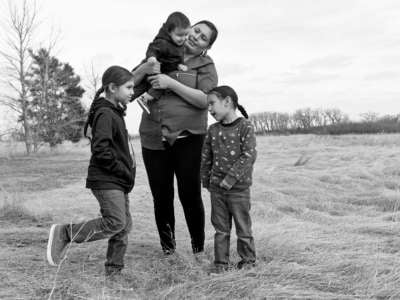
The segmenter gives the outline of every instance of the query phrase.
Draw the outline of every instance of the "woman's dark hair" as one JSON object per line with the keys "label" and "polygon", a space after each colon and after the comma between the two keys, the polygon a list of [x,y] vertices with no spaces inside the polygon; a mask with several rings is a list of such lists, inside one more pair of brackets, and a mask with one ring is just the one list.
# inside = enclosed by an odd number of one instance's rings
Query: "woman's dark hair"
{"label": "woman's dark hair", "polygon": [[243,106],[238,103],[238,98],[237,94],[234,90],[234,89],[228,86],[224,85],[225,86],[219,86],[212,89],[209,93],[210,94],[215,94],[219,99],[223,99],[229,96],[231,98],[233,105],[235,109],[237,108],[246,119],[248,119],[248,115],[246,111]]}
{"label": "woman's dark hair", "polygon": [[95,106],[101,94],[109,89],[109,84],[113,83],[117,86],[121,86],[133,78],[133,74],[128,70],[122,67],[118,66],[111,66],[103,73],[102,80],[102,86],[97,90],[89,110],[87,119],[84,126],[84,136],[87,137],[87,132],[88,126],[92,126],[93,121],[95,112]]}
{"label": "woman's dark hair", "polygon": [[187,16],[180,12],[172,12],[168,17],[164,25],[164,27],[169,33],[173,31],[176,28],[186,28],[190,27],[190,22]]}
{"label": "woman's dark hair", "polygon": [[194,24],[193,26],[200,24],[204,24],[210,28],[211,32],[211,34],[209,42],[209,48],[211,48],[211,47],[217,38],[218,34],[218,31],[215,25],[211,22],[207,20],[203,20]]}

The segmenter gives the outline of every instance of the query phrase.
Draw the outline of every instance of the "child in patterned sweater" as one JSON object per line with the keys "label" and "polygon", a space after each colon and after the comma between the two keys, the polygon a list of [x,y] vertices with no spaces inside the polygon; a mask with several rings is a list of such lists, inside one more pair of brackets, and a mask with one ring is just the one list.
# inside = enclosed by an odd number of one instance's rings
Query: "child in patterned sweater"
{"label": "child in patterned sweater", "polygon": [[[209,112],[218,122],[211,125],[208,130],[202,153],[201,171],[202,185],[210,191],[212,209],[211,214],[211,221],[216,231],[214,238],[214,248],[215,260],[211,273],[219,273],[229,268],[229,261],[230,232],[232,225],[232,217],[235,224],[237,239],[237,250],[241,259],[237,265],[238,269],[255,266],[256,257],[254,241],[251,228],[250,207],[250,187],[252,183],[252,177],[253,165],[256,159],[256,140],[252,124],[247,120],[248,116],[244,108],[238,102],[238,97],[235,91],[229,86],[219,86],[210,91],[208,95],[209,107]],[[245,118],[237,117],[236,108],[240,111]]]}

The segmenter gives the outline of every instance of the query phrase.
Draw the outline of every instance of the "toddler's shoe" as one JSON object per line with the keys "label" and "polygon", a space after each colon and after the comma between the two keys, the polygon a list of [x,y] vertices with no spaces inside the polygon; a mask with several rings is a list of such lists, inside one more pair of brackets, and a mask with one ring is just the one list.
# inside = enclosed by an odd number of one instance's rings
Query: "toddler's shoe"
{"label": "toddler's shoe", "polygon": [[133,100],[131,101],[135,101],[136,100],[140,107],[148,114],[150,114],[149,102],[155,98],[149,94],[147,92],[145,93]]}

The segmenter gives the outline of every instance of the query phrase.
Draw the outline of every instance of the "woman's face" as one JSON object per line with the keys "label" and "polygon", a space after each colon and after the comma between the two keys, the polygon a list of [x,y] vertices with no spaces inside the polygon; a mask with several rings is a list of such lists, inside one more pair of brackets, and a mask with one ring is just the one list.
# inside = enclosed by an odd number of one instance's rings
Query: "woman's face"
{"label": "woman's face", "polygon": [[191,29],[185,44],[186,48],[190,54],[199,54],[203,51],[209,48],[210,39],[212,34],[212,30],[205,24],[201,23],[200,24],[194,25]]}

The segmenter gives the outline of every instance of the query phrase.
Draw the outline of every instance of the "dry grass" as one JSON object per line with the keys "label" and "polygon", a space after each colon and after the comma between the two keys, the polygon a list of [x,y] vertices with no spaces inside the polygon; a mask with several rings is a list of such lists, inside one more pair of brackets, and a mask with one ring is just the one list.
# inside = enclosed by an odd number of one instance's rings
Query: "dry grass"
{"label": "dry grass", "polygon": [[[292,299],[400,299],[400,263],[398,259],[400,248],[400,157],[399,153],[400,135],[333,136],[308,136],[258,137],[258,160],[255,168],[252,201],[253,228],[258,255],[258,266],[251,270],[232,271],[216,276],[209,276],[204,268],[195,263],[190,252],[190,243],[179,201],[176,201],[178,254],[168,258],[162,256],[158,242],[151,199],[137,141],[135,143],[138,161],[137,183],[131,196],[131,210],[134,222],[123,276],[112,285],[106,283],[102,274],[106,243],[102,241],[72,246],[58,275],[51,299]],[[81,221],[98,215],[98,206],[94,197],[84,187],[88,151],[82,146],[70,146],[50,155],[45,152],[32,158],[9,156],[0,159],[0,201],[14,204],[12,211],[23,211],[11,218],[0,218],[2,224],[0,233],[0,280],[0,299],[38,299],[49,298],[57,270],[46,265],[45,256],[49,219],[43,221],[48,215],[56,222]],[[212,262],[213,250],[213,228],[206,222],[206,255]],[[239,259],[235,251],[235,237],[233,232],[231,253],[233,262]],[[204,199],[208,220],[210,211],[209,196],[204,192]],[[3,204],[0,214],[11,216]],[[21,223],[14,221],[19,218],[27,218]]]}

